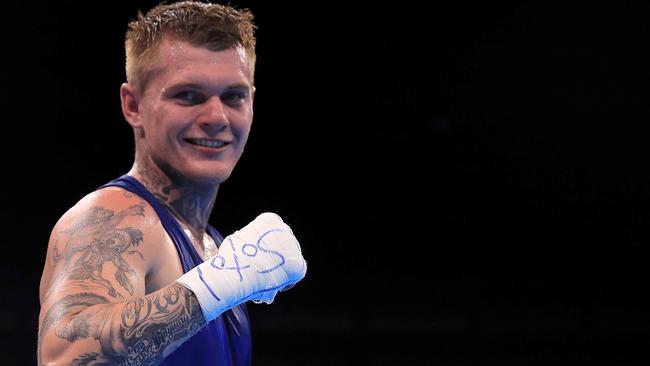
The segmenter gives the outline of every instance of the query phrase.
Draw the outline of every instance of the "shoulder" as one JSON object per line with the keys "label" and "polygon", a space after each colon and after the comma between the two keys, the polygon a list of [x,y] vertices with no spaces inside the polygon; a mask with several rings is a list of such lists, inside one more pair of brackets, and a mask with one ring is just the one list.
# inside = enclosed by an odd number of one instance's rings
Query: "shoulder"
{"label": "shoulder", "polygon": [[[151,268],[157,265],[158,252],[156,246],[166,240],[166,234],[154,209],[142,198],[121,188],[115,187],[106,187],[88,194],[67,211],[56,223],[50,235],[41,285],[41,293],[51,291],[55,284],[66,282],[55,280],[65,277],[76,281],[84,279],[101,283],[108,272],[115,271],[121,284],[133,282],[140,278],[144,287],[144,280]],[[124,286],[128,295],[134,295],[133,286]],[[107,285],[112,295],[115,291]]]}
{"label": "shoulder", "polygon": [[[139,196],[119,187],[106,187],[88,194],[67,211],[58,221],[52,231],[50,239],[50,247],[58,239],[63,239],[68,242],[73,238],[77,241],[84,239],[118,241],[128,241],[141,250],[155,254],[156,248],[149,248],[166,239],[166,233],[154,208],[145,200]],[[148,259],[155,259],[155,256],[148,255]]]}
{"label": "shoulder", "polygon": [[53,228],[50,238],[50,247],[56,239],[65,239],[96,236],[101,238],[113,234],[112,239],[119,238],[114,234],[121,233],[127,233],[137,244],[146,243],[154,239],[159,240],[164,233],[159,217],[151,205],[142,198],[137,195],[118,187],[108,187],[89,193],[62,215]]}
{"label": "shoulder", "polygon": [[158,217],[153,209],[145,200],[138,196],[119,187],[106,187],[88,194],[73,206],[59,219],[52,232],[54,234],[61,232],[61,230],[68,232],[71,230],[81,230],[101,224],[114,225],[118,225],[124,222],[131,222],[139,224],[141,226],[155,226],[159,221]]}

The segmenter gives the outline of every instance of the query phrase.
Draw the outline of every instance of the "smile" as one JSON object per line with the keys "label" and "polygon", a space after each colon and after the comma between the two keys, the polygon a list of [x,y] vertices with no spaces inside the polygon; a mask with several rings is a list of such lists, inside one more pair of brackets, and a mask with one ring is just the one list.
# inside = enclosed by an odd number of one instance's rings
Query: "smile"
{"label": "smile", "polygon": [[187,142],[194,145],[212,148],[218,148],[222,147],[227,144],[225,143],[227,142],[217,140],[205,139],[199,139],[189,138],[191,139],[186,139]]}

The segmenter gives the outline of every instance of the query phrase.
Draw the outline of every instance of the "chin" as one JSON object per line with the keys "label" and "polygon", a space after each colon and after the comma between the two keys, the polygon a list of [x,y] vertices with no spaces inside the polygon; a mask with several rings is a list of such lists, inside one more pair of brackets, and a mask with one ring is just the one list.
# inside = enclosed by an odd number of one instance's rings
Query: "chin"
{"label": "chin", "polygon": [[204,187],[217,186],[226,181],[231,175],[234,170],[235,164],[231,162],[221,161],[217,163],[213,162],[208,163],[204,162],[197,162],[189,161],[177,168],[177,172],[188,181],[192,184]]}
{"label": "chin", "polygon": [[217,186],[226,181],[231,175],[231,170],[226,172],[212,172],[209,174],[200,174],[202,173],[194,174],[187,174],[186,178],[196,184],[196,185],[208,187],[211,186]]}

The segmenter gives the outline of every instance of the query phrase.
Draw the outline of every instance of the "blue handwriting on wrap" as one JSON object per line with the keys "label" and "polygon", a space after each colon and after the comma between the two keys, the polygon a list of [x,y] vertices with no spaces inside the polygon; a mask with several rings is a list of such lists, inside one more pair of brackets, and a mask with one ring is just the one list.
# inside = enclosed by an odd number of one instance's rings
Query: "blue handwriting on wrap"
{"label": "blue handwriting on wrap", "polygon": [[271,262],[269,268],[256,269],[256,273],[264,274],[269,273],[283,266],[285,262],[284,256],[279,252],[266,248],[263,241],[266,236],[274,232],[284,232],[284,230],[278,229],[272,229],[263,233],[254,244],[245,242],[236,244],[230,236],[226,238],[231,248],[232,261],[228,261],[223,255],[218,254],[210,260],[210,266],[218,270],[232,270],[237,272],[241,282],[243,279],[242,270],[246,270],[250,268],[250,264],[244,265],[240,264],[240,259],[238,254],[253,258],[259,256],[270,256],[274,258]]}

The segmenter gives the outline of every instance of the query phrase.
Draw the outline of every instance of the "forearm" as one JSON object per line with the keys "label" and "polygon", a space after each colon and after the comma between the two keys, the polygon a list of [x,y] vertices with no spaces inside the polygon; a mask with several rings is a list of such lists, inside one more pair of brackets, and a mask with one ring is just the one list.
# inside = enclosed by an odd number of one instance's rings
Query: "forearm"
{"label": "forearm", "polygon": [[[38,335],[42,337],[43,346],[39,356],[44,356],[42,361],[65,365],[86,364],[87,361],[102,361],[123,365],[156,365],[168,354],[207,324],[194,294],[189,290],[175,282],[174,283],[149,295],[133,298],[123,303],[102,303],[101,296],[90,294],[76,294],[62,299],[60,306],[54,305],[43,321],[43,327]],[[76,309],[89,303],[89,299],[97,303],[73,315]]]}

